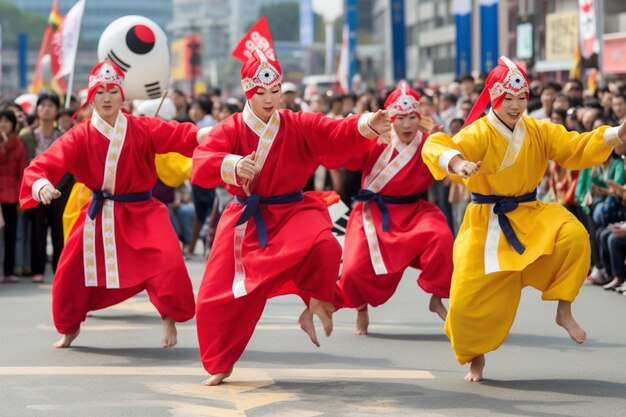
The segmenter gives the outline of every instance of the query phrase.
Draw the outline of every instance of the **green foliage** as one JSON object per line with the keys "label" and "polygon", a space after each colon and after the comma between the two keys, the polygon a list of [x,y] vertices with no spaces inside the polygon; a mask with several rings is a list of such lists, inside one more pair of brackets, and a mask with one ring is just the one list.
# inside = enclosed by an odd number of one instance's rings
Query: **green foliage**
{"label": "green foliage", "polygon": [[297,42],[299,39],[299,6],[297,3],[289,2],[279,3],[264,6],[260,8],[260,15],[265,15],[267,19],[271,32],[274,41],[293,41]]}
{"label": "green foliage", "polygon": [[39,48],[43,35],[44,30],[47,24],[47,18],[35,13],[26,12],[20,9],[7,0],[0,0],[0,24],[2,27],[3,49],[15,49],[17,46],[18,33],[23,32],[27,33],[28,38],[29,48]]}
{"label": "green foliage", "polygon": [[[272,35],[273,41],[299,41],[299,4],[291,2],[279,3],[264,6],[260,8],[260,15],[265,15],[268,21]],[[325,25],[324,20],[321,15],[314,13],[314,20],[315,42],[324,42],[325,36]],[[343,18],[336,18],[334,23],[335,41],[340,43],[342,38]],[[247,30],[252,26],[254,22],[249,23]]]}

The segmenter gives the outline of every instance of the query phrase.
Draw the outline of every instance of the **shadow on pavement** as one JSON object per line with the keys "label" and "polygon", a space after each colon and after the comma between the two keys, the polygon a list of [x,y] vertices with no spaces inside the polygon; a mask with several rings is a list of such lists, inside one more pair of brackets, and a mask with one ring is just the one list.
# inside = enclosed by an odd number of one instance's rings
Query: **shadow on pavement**
{"label": "shadow on pavement", "polygon": [[574,379],[570,380],[556,379],[524,380],[518,380],[502,381],[485,379],[482,384],[493,387],[523,391],[549,392],[588,397],[602,397],[624,399],[625,391],[625,385],[613,382],[597,380],[592,380]]}

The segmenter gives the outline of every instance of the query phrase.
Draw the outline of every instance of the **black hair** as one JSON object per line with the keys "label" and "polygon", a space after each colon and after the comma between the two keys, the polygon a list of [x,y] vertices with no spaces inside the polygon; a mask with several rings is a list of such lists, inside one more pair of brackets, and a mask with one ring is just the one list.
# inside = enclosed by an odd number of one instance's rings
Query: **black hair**
{"label": "black hair", "polygon": [[13,111],[6,109],[0,111],[0,119],[4,118],[10,121],[12,125],[12,132],[15,132],[17,127],[17,119]]}
{"label": "black hair", "polygon": [[539,91],[539,95],[540,95],[546,90],[552,89],[556,92],[560,92],[562,90],[562,86],[561,85],[557,83],[552,81],[548,81],[541,86]]}
{"label": "black hair", "polygon": [[69,116],[70,118],[73,116],[74,112],[72,109],[64,109],[66,108],[59,110],[56,117],[57,121],[61,116]]}
{"label": "black hair", "polygon": [[198,105],[203,111],[205,114],[210,115],[212,112],[212,103],[210,100],[206,99],[197,99],[192,101],[191,101],[189,106],[190,108],[194,105]]}
{"label": "black hair", "polygon": [[458,81],[461,82],[466,81],[470,81],[475,82],[475,81],[474,77],[470,74],[463,74],[459,77]]}
{"label": "black hair", "polygon": [[60,103],[60,99],[58,95],[54,93],[49,92],[46,92],[39,94],[36,104],[36,108],[37,107],[46,100],[48,100],[52,102],[57,108],[58,110],[61,106]]}

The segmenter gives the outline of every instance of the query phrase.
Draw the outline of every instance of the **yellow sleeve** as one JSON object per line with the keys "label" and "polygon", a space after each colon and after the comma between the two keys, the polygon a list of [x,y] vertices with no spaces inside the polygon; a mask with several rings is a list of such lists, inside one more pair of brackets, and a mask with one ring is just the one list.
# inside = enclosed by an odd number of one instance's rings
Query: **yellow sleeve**
{"label": "yellow sleeve", "polygon": [[158,154],[155,158],[155,163],[158,177],[161,182],[170,187],[178,187],[186,180],[191,178],[191,171],[192,159],[175,152],[164,154]]}
{"label": "yellow sleeve", "polygon": [[75,182],[71,191],[63,213],[63,225],[64,241],[66,241],[72,229],[80,214],[82,207],[87,203],[91,196],[91,191],[83,183]]}
{"label": "yellow sleeve", "polygon": [[477,162],[482,160],[486,152],[488,138],[485,136],[481,142],[480,138],[490,133],[484,131],[480,120],[463,129],[452,138],[448,135],[442,132],[434,134],[428,137],[422,149],[422,157],[435,179],[440,180],[450,175],[452,179],[457,181],[461,178],[448,172],[448,165],[453,156],[458,155],[468,161]]}
{"label": "yellow sleeve", "polygon": [[578,170],[594,166],[606,161],[610,155],[613,147],[621,142],[617,134],[618,128],[616,127],[602,126],[590,132],[585,132],[580,134],[576,132],[568,132],[564,126],[542,121],[536,121],[537,127],[542,138],[546,138],[549,158],[567,169]]}

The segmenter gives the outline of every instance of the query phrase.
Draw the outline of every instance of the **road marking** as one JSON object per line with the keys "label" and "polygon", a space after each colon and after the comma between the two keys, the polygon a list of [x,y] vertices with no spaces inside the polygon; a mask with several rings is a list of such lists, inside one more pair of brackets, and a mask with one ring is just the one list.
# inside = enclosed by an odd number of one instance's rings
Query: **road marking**
{"label": "road marking", "polygon": [[[258,381],[264,377],[271,376],[268,380],[277,379],[293,379],[297,380],[310,379],[436,379],[429,371],[419,370],[360,369],[343,369],[273,368],[262,369],[258,368],[235,368],[232,375],[228,381]],[[118,366],[70,367],[25,367],[0,367],[0,375],[117,375],[140,376],[191,376],[206,377],[207,373],[201,367],[122,367]],[[229,387],[232,383],[224,385]]]}

